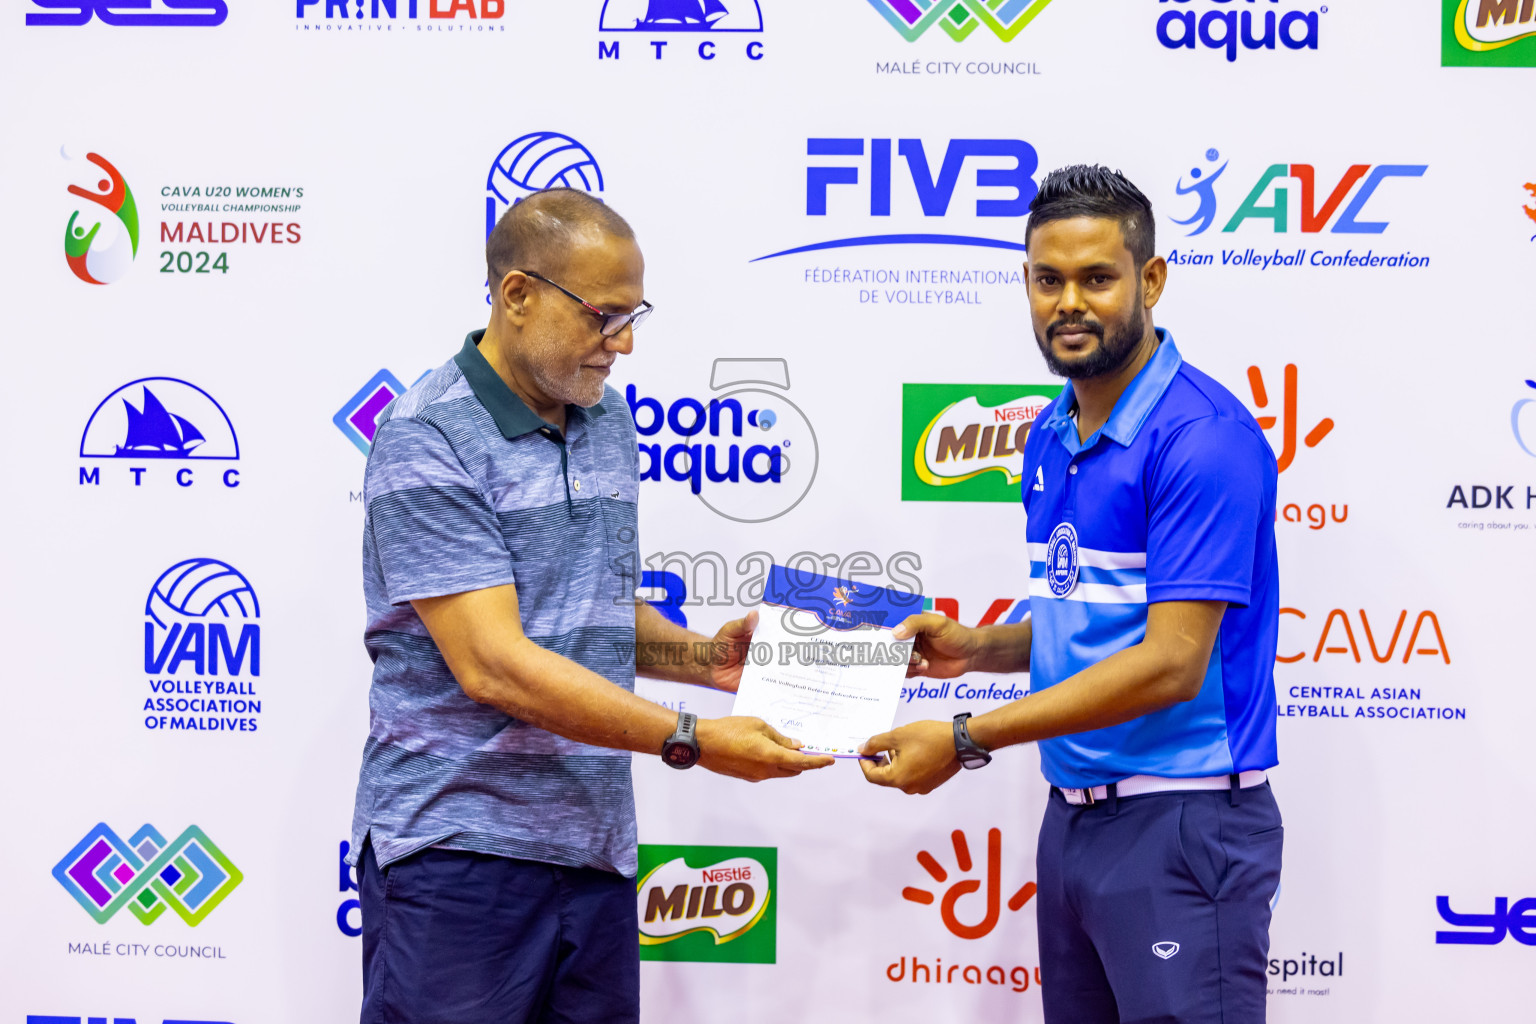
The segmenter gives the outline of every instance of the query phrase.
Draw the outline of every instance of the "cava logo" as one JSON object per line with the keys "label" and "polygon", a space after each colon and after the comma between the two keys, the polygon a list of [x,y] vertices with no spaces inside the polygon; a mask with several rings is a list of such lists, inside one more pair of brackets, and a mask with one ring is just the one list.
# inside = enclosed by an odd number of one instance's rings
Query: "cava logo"
{"label": "cava logo", "polygon": [[640,929],[641,957],[648,960],[776,963],[776,847],[705,847],[641,845],[639,849],[639,877],[637,895]]}
{"label": "cava logo", "polygon": [[902,499],[908,501],[1020,501],[1024,444],[1032,425],[1049,401],[1060,392],[1061,386],[904,384],[903,393]]}
{"label": "cava logo", "polygon": [[869,0],[870,4],[909,42],[915,41],[936,26],[956,42],[963,41],[979,28],[985,27],[1003,42],[1011,42],[1052,0]]}
{"label": "cava logo", "polygon": [[170,844],[152,825],[145,824],[126,842],[105,823],[98,824],[53,868],[52,875],[98,923],[105,923],[125,907],[144,925],[152,924],[170,907],[188,926],[197,927],[244,879],[240,871],[198,826],[190,826]]}
{"label": "cava logo", "polygon": [[[113,283],[126,275],[136,255],[139,242],[139,218],[133,194],[122,174],[108,160],[96,153],[87,153],[85,163],[75,161],[67,150],[60,150],[63,157],[74,164],[75,177],[92,182],[88,187],[70,183],[67,190],[70,195],[85,201],[74,203],[65,228],[64,246],[67,265],[77,278],[86,283],[101,285]],[[112,215],[110,219],[103,215],[103,211]]]}
{"label": "cava logo", "polygon": [[1443,9],[1442,62],[1443,66],[1536,66],[1536,5],[1528,0],[1442,0]]}
{"label": "cava logo", "polygon": [[[131,475],[134,486],[143,486],[144,478],[162,471],[182,488],[194,486],[198,479],[195,462],[203,460],[234,462],[240,458],[239,441],[228,415],[211,395],[187,381],[168,377],[151,377],[131,381],[109,394],[94,410],[82,435],[78,456],[83,460],[115,460],[125,473]],[[81,466],[79,484],[101,485],[101,466]],[[238,469],[212,467],[227,488],[240,486]]]}

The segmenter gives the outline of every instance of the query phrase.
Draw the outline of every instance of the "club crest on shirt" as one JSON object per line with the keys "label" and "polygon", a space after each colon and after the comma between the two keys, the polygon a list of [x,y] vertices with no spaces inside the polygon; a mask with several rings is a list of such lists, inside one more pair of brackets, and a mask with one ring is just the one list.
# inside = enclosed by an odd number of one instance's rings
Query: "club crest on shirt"
{"label": "club crest on shirt", "polygon": [[1051,535],[1047,545],[1046,578],[1053,595],[1059,598],[1065,597],[1072,592],[1078,581],[1079,569],[1078,539],[1074,526],[1064,522],[1057,526]]}

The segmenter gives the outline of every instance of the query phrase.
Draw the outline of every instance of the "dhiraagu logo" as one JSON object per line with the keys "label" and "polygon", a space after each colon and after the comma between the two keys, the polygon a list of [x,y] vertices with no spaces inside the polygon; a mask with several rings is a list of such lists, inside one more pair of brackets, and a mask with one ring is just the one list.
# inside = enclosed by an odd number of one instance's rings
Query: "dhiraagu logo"
{"label": "dhiraagu logo", "polygon": [[1442,66],[1536,67],[1536,10],[1530,0],[1442,0]]}
{"label": "dhiraagu logo", "polygon": [[1020,502],[1024,441],[1040,412],[1061,391],[1061,385],[1006,385],[903,384],[902,501]]}
{"label": "dhiraagu logo", "polygon": [[772,847],[640,845],[637,890],[641,960],[775,964],[776,960],[777,849]]}

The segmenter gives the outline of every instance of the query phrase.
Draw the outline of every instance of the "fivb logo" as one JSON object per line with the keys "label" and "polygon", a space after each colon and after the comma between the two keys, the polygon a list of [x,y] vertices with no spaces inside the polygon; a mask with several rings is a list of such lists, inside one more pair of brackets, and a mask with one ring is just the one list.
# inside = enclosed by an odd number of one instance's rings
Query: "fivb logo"
{"label": "fivb logo", "polygon": [[[1280,15],[1271,7],[1260,12],[1253,6],[1234,8],[1235,0],[1199,0],[1205,7],[1203,13],[1193,10],[1167,10],[1159,17],[1156,28],[1157,38],[1164,47],[1171,49],[1195,49],[1199,46],[1226,53],[1227,62],[1236,62],[1238,49],[1277,51],[1277,45],[1290,50],[1318,50],[1319,19],[1329,8],[1325,5],[1314,11],[1290,10]],[[1197,0],[1160,0],[1160,4],[1174,3],[1186,5]],[[1241,0],[1245,5],[1257,5],[1264,0]],[[1269,5],[1279,4],[1282,0],[1266,0]]]}
{"label": "fivb logo", "polygon": [[639,880],[636,886],[642,960],[776,963],[776,847],[671,846],[645,845],[639,846]]}
{"label": "fivb logo", "polygon": [[[64,243],[66,262],[72,273],[82,282],[99,285],[114,283],[126,274],[136,256],[139,239],[139,219],[132,192],[123,176],[111,162],[94,152],[85,154],[90,166],[83,166],[65,148],[60,153],[71,164],[76,177],[93,179],[92,188],[70,183],[68,194],[87,202],[74,203],[65,228]],[[102,216],[103,209],[112,214],[111,220]]]}
{"label": "fivb logo", "polygon": [[[196,461],[233,462],[240,458],[239,441],[228,415],[211,395],[192,383],[169,376],[136,379],[112,391],[93,411],[82,434],[79,452],[81,460],[111,460],[125,467],[135,486],[143,486],[144,477],[165,465],[179,487],[192,487],[197,481]],[[79,467],[79,484],[101,485],[101,465]],[[227,488],[240,486],[239,469],[212,467]],[[152,465],[133,465],[152,461]]]}
{"label": "fivb logo", "polygon": [[198,826],[190,826],[170,844],[152,825],[145,824],[126,842],[104,822],[95,826],[53,869],[52,875],[98,923],[105,923],[125,907],[146,926],[153,923],[170,907],[188,926],[197,927],[243,880],[243,874]]}
{"label": "fivb logo", "polygon": [[[1222,229],[1223,233],[1236,232],[1250,220],[1269,221],[1274,234],[1287,233],[1292,229],[1290,191],[1283,183],[1292,178],[1299,183],[1299,220],[1302,233],[1382,234],[1390,222],[1361,220],[1368,202],[1388,178],[1422,178],[1429,165],[1387,164],[1355,164],[1349,167],[1327,195],[1319,202],[1319,180],[1313,164],[1277,163],[1267,167]],[[1206,168],[1194,167],[1185,182],[1181,177],[1176,189],[1178,196],[1195,195],[1199,204],[1192,215],[1184,219],[1171,218],[1175,224],[1191,227],[1190,236],[1202,234],[1216,222],[1219,208],[1214,186],[1230,166],[1215,148],[1205,153]],[[1329,188],[1324,178],[1321,187]]]}
{"label": "fivb logo", "polygon": [[157,10],[150,0],[31,0],[31,6],[63,13],[27,13],[26,21],[27,26],[79,26],[87,24],[95,17],[110,26],[148,27],[215,27],[223,24],[229,15],[226,0],[159,0]]}
{"label": "fivb logo", "polygon": [[977,28],[986,27],[1002,42],[1011,42],[1052,0],[869,0],[870,4],[909,42],[915,41],[936,25],[957,42],[965,41]]}

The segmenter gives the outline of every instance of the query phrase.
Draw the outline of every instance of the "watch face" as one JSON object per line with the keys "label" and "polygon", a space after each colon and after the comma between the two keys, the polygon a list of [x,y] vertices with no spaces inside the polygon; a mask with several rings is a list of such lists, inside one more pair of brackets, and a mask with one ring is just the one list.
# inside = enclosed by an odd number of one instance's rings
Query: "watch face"
{"label": "watch face", "polygon": [[676,768],[682,769],[691,767],[698,760],[698,751],[693,747],[683,742],[672,742],[667,745],[663,752],[663,759],[670,765]]}
{"label": "watch face", "polygon": [[966,751],[959,754],[958,757],[963,768],[970,769],[975,769],[987,765],[991,759],[990,755],[977,752]]}

